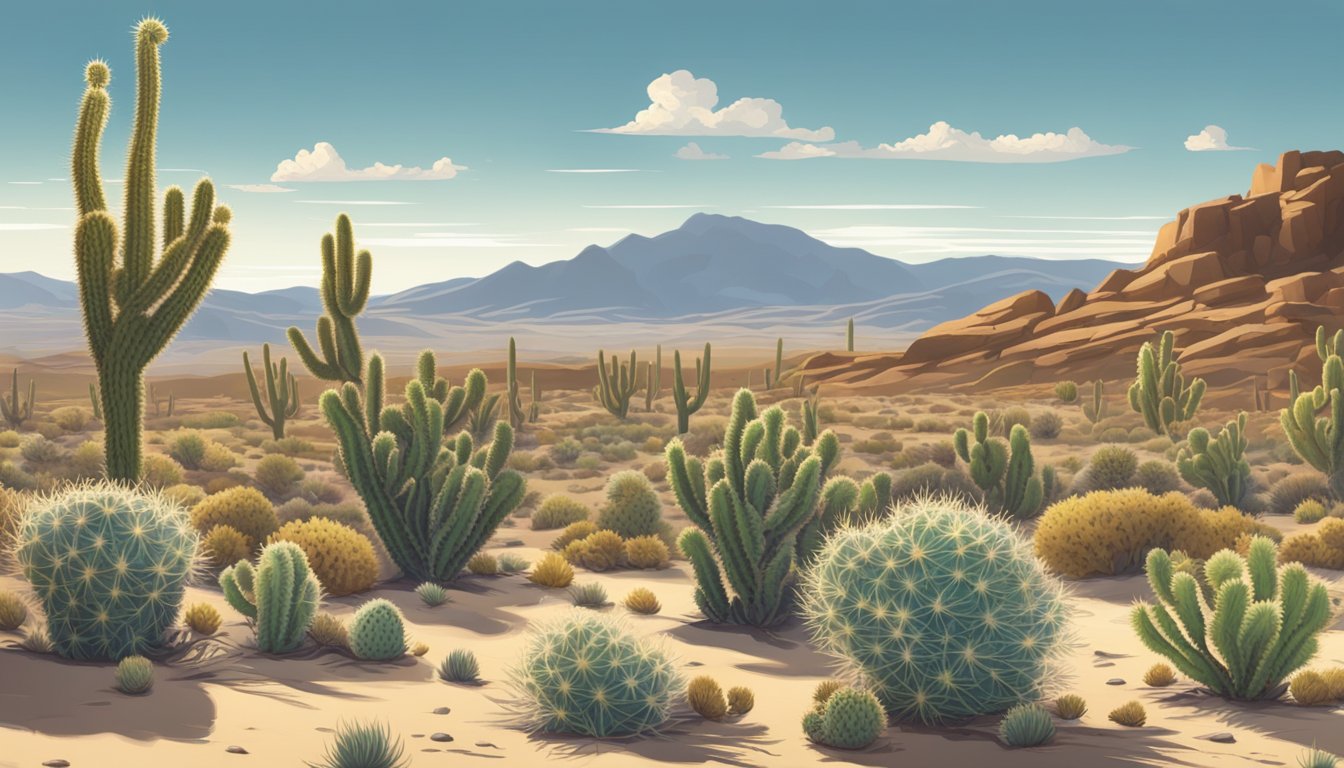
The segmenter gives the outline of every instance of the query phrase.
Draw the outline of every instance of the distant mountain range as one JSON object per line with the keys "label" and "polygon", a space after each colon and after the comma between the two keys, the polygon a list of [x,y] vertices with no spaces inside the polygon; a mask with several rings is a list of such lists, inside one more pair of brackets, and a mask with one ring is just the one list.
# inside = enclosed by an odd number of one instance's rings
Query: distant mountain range
{"label": "distant mountain range", "polygon": [[[865,326],[915,333],[1023,290],[1038,289],[1057,299],[1075,287],[1089,288],[1123,264],[1096,259],[1054,260],[991,256],[949,258],[922,264],[908,264],[855,248],[836,248],[791,227],[698,212],[676,229],[651,238],[632,234],[609,247],[589,246],[570,259],[533,267],[516,261],[485,277],[452,279],[373,298],[360,326],[367,337],[414,339],[439,336],[445,327],[544,321],[567,326],[618,323],[692,323],[710,321],[741,327],[835,324],[851,316]],[[292,324],[309,331],[322,310],[316,287],[297,287],[252,294],[214,289],[180,335],[181,341],[211,341],[245,345],[283,341],[283,329]],[[0,343],[3,352],[83,346],[69,342],[79,323],[76,285],[30,272],[0,274],[0,324],[30,330]]]}

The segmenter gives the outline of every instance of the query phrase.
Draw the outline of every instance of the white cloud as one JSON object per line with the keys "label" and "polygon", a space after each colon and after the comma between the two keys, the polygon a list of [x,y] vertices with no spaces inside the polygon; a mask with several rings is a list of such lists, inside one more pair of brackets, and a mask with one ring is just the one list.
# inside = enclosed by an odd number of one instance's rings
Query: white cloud
{"label": "white cloud", "polygon": [[952,209],[978,209],[980,206],[942,204],[818,204],[814,205],[767,205],[761,207],[769,209],[804,210],[868,211],[891,210],[929,210]]}
{"label": "white cloud", "polygon": [[409,237],[388,237],[360,238],[360,244],[372,247],[410,248],[540,248],[563,247],[559,244],[549,243],[529,242],[515,235],[474,233],[466,234],[447,232],[421,232]]}
{"label": "white cloud", "polygon": [[638,169],[614,168],[590,168],[588,169],[547,169],[547,172],[552,173],[577,174],[603,174],[626,173],[631,173],[642,172]]}
{"label": "white cloud", "polygon": [[612,205],[584,205],[583,207],[589,209],[697,209],[712,208],[713,206],[694,204],[616,204]]}
{"label": "white cloud", "polygon": [[388,206],[415,205],[415,203],[400,201],[362,200],[331,200],[305,199],[303,200],[295,200],[296,203],[307,204],[351,206]]}
{"label": "white cloud", "polygon": [[711,79],[696,77],[686,69],[660,75],[648,85],[647,90],[651,103],[626,124],[612,128],[594,129],[599,133],[658,135],[771,137],[811,141],[832,141],[835,133],[829,126],[816,129],[793,128],[782,118],[782,106],[772,99],[743,97],[721,109],[715,109],[719,101],[717,86]]}
{"label": "white cloud", "polygon": [[991,163],[1044,163],[1118,154],[1130,151],[1132,147],[1099,143],[1076,126],[1063,133],[1046,132],[1024,137],[1008,134],[986,139],[977,132],[967,132],[940,121],[933,124],[926,133],[891,143],[883,143],[873,147],[865,147],[854,141],[833,144],[815,145],[793,142],[776,151],[763,153],[758,158],[791,160],[827,157],[889,159],[917,159]]}
{"label": "white cloud", "polygon": [[284,187],[274,184],[233,184],[225,186],[231,189],[249,193],[286,193],[296,191],[293,189]]}
{"label": "white cloud", "polygon": [[1101,258],[1127,262],[1140,262],[1148,256],[1155,232],[1135,229],[1098,229],[872,225],[868,226],[847,226],[809,230],[809,234],[834,246],[863,248],[913,263],[924,262],[943,257],[995,254],[1002,256],[1023,256],[1046,259]]}
{"label": "white cloud", "polygon": [[6,183],[13,185],[40,185],[44,182],[38,181],[9,181]]}
{"label": "white cloud", "polygon": [[706,152],[695,142],[690,142],[677,150],[674,155],[677,159],[692,161],[724,160],[729,159],[729,155]]}
{"label": "white cloud", "polygon": [[1216,125],[1208,125],[1201,132],[1188,136],[1184,143],[1186,149],[1193,152],[1210,151],[1237,151],[1249,150],[1253,148],[1228,145],[1227,131]]}
{"label": "white cloud", "polygon": [[364,169],[350,169],[333,146],[326,142],[318,142],[312,150],[300,149],[294,158],[281,161],[271,177],[271,182],[325,182],[415,180],[445,180],[453,178],[466,167],[453,164],[450,158],[443,157],[433,163],[430,169],[397,165],[386,165],[378,161]]}
{"label": "white cloud", "polygon": [[0,222],[0,231],[33,231],[56,230],[68,229],[66,225],[38,223],[10,223]]}

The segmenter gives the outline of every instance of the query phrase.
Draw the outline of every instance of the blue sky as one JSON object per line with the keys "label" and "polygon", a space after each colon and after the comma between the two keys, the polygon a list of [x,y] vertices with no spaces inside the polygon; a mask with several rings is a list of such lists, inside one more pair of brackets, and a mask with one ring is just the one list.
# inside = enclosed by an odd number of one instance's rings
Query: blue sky
{"label": "blue sky", "polygon": [[[120,178],[133,100],[131,25],[146,13],[162,16],[172,34],[162,51],[165,83],[160,133],[160,184],[191,184],[206,170],[235,212],[235,239],[219,284],[248,290],[316,283],[317,243],[339,211],[352,213],[358,238],[376,255],[376,293],[456,276],[485,274],[515,259],[535,263],[570,257],[588,243],[609,244],[628,231],[655,235],[700,209],[798,226],[826,240],[912,261],[979,253],[1142,260],[1159,225],[1185,205],[1246,189],[1255,162],[1272,162],[1283,150],[1337,148],[1344,107],[1338,99],[1338,53],[1305,31],[1337,28],[1344,19],[1341,3],[1185,2],[682,2],[298,3],[68,2],[46,1],[6,6],[7,40],[0,53],[0,271],[32,269],[58,277],[71,276],[68,148],[86,60],[101,56],[111,64],[113,111],[102,154],[107,178]],[[425,168],[433,179],[314,181],[313,170],[278,172],[280,164],[328,143],[351,170],[382,164]],[[1250,150],[1190,151],[1185,142],[1211,124],[1226,132],[1225,143]],[[656,80],[670,113],[640,119]],[[1023,137],[992,145],[959,132]],[[676,157],[691,143],[714,160]],[[946,147],[927,159],[933,138]],[[621,173],[556,173],[627,168]]]}

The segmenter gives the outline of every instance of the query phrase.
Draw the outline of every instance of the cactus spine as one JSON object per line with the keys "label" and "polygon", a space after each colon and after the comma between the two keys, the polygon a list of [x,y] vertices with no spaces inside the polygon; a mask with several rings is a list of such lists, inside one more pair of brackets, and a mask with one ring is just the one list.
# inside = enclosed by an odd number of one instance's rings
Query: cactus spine
{"label": "cactus spine", "polygon": [[254,623],[258,648],[267,653],[288,653],[301,645],[320,601],[321,585],[311,571],[304,551],[293,542],[276,542],[265,547],[260,554],[256,569],[246,559],[227,568],[220,574],[219,582],[226,600],[238,611]]}
{"label": "cactus spine", "polygon": [[364,356],[354,319],[364,310],[368,300],[372,265],[372,257],[366,249],[355,254],[352,224],[348,216],[343,213],[336,218],[335,235],[325,233],[321,242],[322,274],[321,293],[325,314],[318,319],[316,331],[321,357],[313,349],[298,328],[290,327],[287,332],[288,338],[305,366],[317,378],[324,381],[361,383]]}
{"label": "cactus spine", "polygon": [[1107,409],[1104,397],[1104,384],[1102,380],[1093,381],[1091,399],[1082,403],[1082,410],[1086,418],[1093,424],[1099,423],[1105,417]]}
{"label": "cactus spine", "polygon": [[261,421],[271,427],[274,439],[278,440],[284,437],[286,420],[297,415],[300,403],[297,384],[294,375],[288,372],[287,361],[283,356],[277,364],[272,363],[269,344],[263,344],[263,369],[266,388],[266,396],[264,401],[247,352],[243,351],[243,360],[246,377],[253,403]]}
{"label": "cactus spine", "polygon": [[35,400],[35,380],[30,378],[28,384],[27,399],[21,398],[18,379],[18,371],[15,367],[12,376],[11,393],[6,397],[0,398],[0,415],[11,429],[18,429],[25,422],[32,417]]}
{"label": "cactus spine", "polygon": [[854,322],[853,318],[850,318],[847,323],[846,332],[846,350],[851,353],[854,352]]}
{"label": "cactus spine", "polygon": [[186,216],[183,191],[171,186],[164,194],[161,257],[155,262],[155,223],[154,219],[155,147],[160,95],[160,48],[169,34],[162,22],[152,18],[141,21],[136,30],[137,102],[125,177],[124,221],[120,231],[109,214],[98,170],[98,151],[110,104],[106,89],[111,75],[105,63],[96,60],[86,67],[87,87],[81,104],[72,156],[72,177],[79,217],[75,235],[76,266],[87,341],[97,370],[104,418],[107,477],[135,483],[141,472],[141,434],[144,405],[143,372],[187,320],[206,294],[229,244],[230,209],[215,205],[213,184],[204,178],[195,187],[190,218]]}
{"label": "cactus spine", "polygon": [[851,480],[823,489],[825,475],[838,459],[839,443],[833,432],[822,435],[813,448],[803,448],[798,430],[785,426],[785,413],[776,405],[758,416],[754,396],[745,388],[735,395],[721,456],[704,461],[687,456],[681,440],[674,439],[666,450],[670,483],[682,509],[695,527],[684,531],[678,544],[692,563],[697,585],[694,599],[710,621],[770,626],[786,618],[802,542],[817,541],[805,528],[830,522],[818,520],[820,512],[829,518],[859,493]]}
{"label": "cactus spine", "polygon": [[1007,444],[988,435],[989,420],[985,412],[978,412],[974,418],[972,432],[960,428],[954,435],[953,444],[957,454],[968,466],[972,480],[984,491],[986,504],[992,509],[1020,519],[1035,517],[1043,508],[1045,503],[1053,493],[1054,473],[1052,468],[1046,466],[1036,477],[1028,432],[1023,425],[1013,425]]}
{"label": "cactus spine", "polygon": [[646,362],[645,393],[645,411],[650,413],[653,409],[653,405],[661,393],[661,380],[662,368],[661,345],[657,345],[654,362]]}
{"label": "cactus spine", "polygon": [[697,390],[693,398],[686,390],[679,351],[674,352],[674,368],[673,397],[678,417],[678,435],[689,432],[689,418],[702,407],[707,398],[710,387],[711,365],[711,345],[706,342],[702,358],[697,358],[695,365],[696,369]]}
{"label": "cactus spine", "polygon": [[[506,372],[506,397],[510,424],[516,430],[521,429],[522,425],[531,420],[523,407],[520,392],[520,386],[516,371],[516,343],[514,338],[510,336],[507,367]],[[533,386],[532,390],[534,399],[533,408],[535,408],[535,398],[536,392],[534,371],[532,382]]]}
{"label": "cactus spine", "polygon": [[1227,423],[1216,439],[1211,439],[1209,432],[1202,428],[1192,429],[1188,436],[1188,445],[1180,450],[1176,462],[1180,475],[1193,486],[1207,489],[1214,495],[1220,506],[1241,506],[1250,490],[1251,474],[1250,465],[1243,456],[1249,442],[1246,436],[1247,414],[1242,411],[1236,420]]}
{"label": "cactus spine", "polygon": [[[1224,698],[1243,700],[1276,698],[1283,693],[1283,680],[1313,657],[1318,649],[1317,635],[1331,620],[1330,598],[1324,584],[1313,582],[1300,564],[1277,567],[1277,547],[1266,537],[1254,537],[1244,558],[1227,549],[1214,554],[1204,565],[1202,583],[1193,574],[1175,569],[1168,552],[1154,548],[1147,556],[1147,576],[1158,601],[1154,604],[1141,603],[1132,610],[1131,624],[1144,646],[1170,660],[1183,673]],[[1206,601],[1204,588],[1215,597]]]}
{"label": "cactus spine", "polygon": [[1156,348],[1151,341],[1143,344],[1138,355],[1138,370],[1136,379],[1128,391],[1128,398],[1132,410],[1141,414],[1149,428],[1159,435],[1169,435],[1173,423],[1188,421],[1193,418],[1207,389],[1204,380],[1195,377],[1187,386],[1179,364],[1174,357],[1174,332],[1164,331],[1160,336]]}
{"label": "cactus spine", "polygon": [[598,366],[597,370],[599,383],[596,392],[597,399],[609,413],[622,420],[626,419],[631,398],[638,389],[637,372],[637,358],[635,350],[631,351],[628,363],[622,362],[613,356],[610,368],[608,368],[604,351],[599,350]]}
{"label": "cactus spine", "polygon": [[1344,499],[1344,363],[1339,354],[1340,347],[1344,347],[1344,331],[1337,332],[1333,338],[1328,338],[1323,328],[1318,328],[1316,343],[1317,351],[1322,360],[1322,384],[1307,392],[1299,392],[1295,374],[1291,379],[1293,394],[1289,407],[1281,411],[1280,422],[1287,438],[1297,454],[1310,465],[1327,476],[1332,493],[1336,499]]}

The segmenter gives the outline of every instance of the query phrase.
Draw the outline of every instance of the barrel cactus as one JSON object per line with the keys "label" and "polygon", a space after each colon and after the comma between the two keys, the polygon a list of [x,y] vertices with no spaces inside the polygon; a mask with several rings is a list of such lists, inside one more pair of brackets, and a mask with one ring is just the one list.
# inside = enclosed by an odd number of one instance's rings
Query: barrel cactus
{"label": "barrel cactus", "polygon": [[802,609],[818,646],[837,657],[845,671],[864,680],[889,713],[898,718],[933,723],[998,712],[1036,699],[1065,640],[1066,611],[1060,583],[1044,571],[1027,545],[1006,522],[953,500],[919,499],[899,506],[891,516],[867,526],[841,529],[827,540],[803,578]]}
{"label": "barrel cactus", "polygon": [[287,653],[299,647],[314,617],[320,598],[321,586],[309,567],[304,551],[293,542],[278,542],[266,546],[259,555],[257,568],[245,560],[227,568],[220,574],[219,583],[226,599],[232,607],[254,622],[258,647],[267,653]]}
{"label": "barrel cactus", "polygon": [[404,627],[404,619],[399,609],[389,601],[381,598],[367,602],[355,613],[349,629],[349,647],[357,658],[369,660],[389,660],[399,658],[405,654],[407,646]]}
{"label": "barrel cactus", "polygon": [[871,692],[851,687],[840,687],[822,701],[803,720],[804,732],[810,740],[831,747],[843,749],[861,749],[867,747],[880,736],[886,725],[886,714],[880,702]]}
{"label": "barrel cactus", "polygon": [[198,538],[183,510],[160,495],[105,482],[77,486],[31,502],[17,534],[16,561],[41,602],[54,651],[67,658],[116,660],[156,648],[164,642],[165,632],[177,622],[186,584],[194,566]]}
{"label": "barrel cactus", "polygon": [[684,690],[680,677],[666,655],[650,641],[632,636],[617,620],[595,613],[575,610],[552,625],[541,627],[530,636],[522,661],[510,673],[526,724],[535,730],[578,734],[601,738],[640,734],[656,729],[667,720],[670,708]]}

